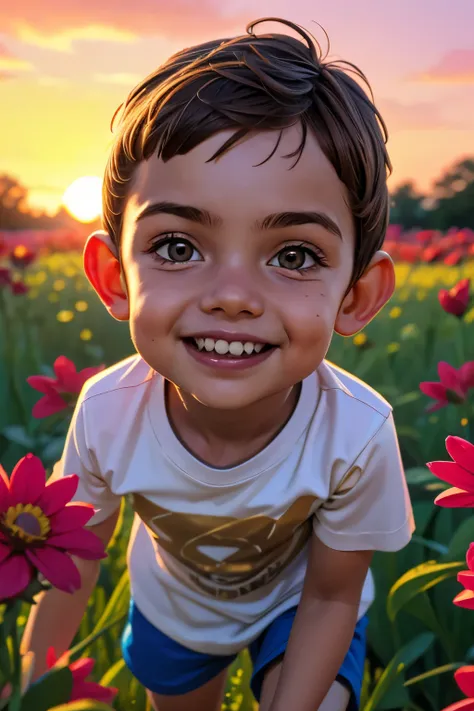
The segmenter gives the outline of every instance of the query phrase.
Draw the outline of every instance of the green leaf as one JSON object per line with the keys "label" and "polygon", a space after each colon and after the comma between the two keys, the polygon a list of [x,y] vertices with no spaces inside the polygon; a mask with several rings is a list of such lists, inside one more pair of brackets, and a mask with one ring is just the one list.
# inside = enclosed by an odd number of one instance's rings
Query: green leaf
{"label": "green leaf", "polygon": [[408,687],[420,682],[427,680],[427,679],[436,677],[444,673],[455,671],[465,665],[465,663],[451,663],[430,670],[426,672],[411,678],[404,682],[404,686]]}
{"label": "green leaf", "polygon": [[413,391],[402,395],[395,399],[392,403],[393,407],[396,408],[400,407],[406,404],[409,404],[418,400],[421,395],[421,391]]}
{"label": "green leaf", "polygon": [[405,474],[407,482],[410,485],[422,486],[427,483],[431,483],[438,480],[431,472],[427,467],[414,467],[405,470]]}
{"label": "green leaf", "polygon": [[128,672],[128,669],[123,658],[119,660],[104,674],[99,683],[103,686],[110,687],[108,686],[116,687],[120,687],[120,677],[124,672]]}
{"label": "green leaf", "polygon": [[79,700],[77,701],[49,708],[49,711],[113,711],[112,707],[102,702],[94,700]]}
{"label": "green leaf", "polygon": [[376,711],[382,707],[378,706],[397,680],[398,676],[409,666],[422,656],[434,641],[435,637],[432,633],[423,633],[405,645],[396,653],[383,672],[368,702],[362,711]]}
{"label": "green leaf", "polygon": [[8,440],[28,449],[34,448],[34,441],[26,431],[24,427],[20,425],[11,425],[3,428],[2,433]]}
{"label": "green leaf", "polygon": [[[453,535],[450,541],[448,550],[441,560],[446,562],[453,561],[465,561],[467,551],[471,542],[474,541],[474,517],[469,517],[461,523]],[[466,567],[465,563],[462,567]]]}
{"label": "green leaf", "polygon": [[424,538],[415,534],[412,537],[411,542],[419,544],[441,555],[446,555],[448,552],[448,547],[433,540]]}
{"label": "green leaf", "polygon": [[387,614],[393,623],[397,614],[407,603],[407,602],[420,593],[425,591],[442,581],[454,576],[460,570],[466,566],[462,563],[455,562],[439,564],[435,561],[428,561],[415,567],[408,571],[395,582],[389,593],[387,601]]}
{"label": "green leaf", "polygon": [[49,711],[52,707],[60,704],[64,704],[70,699],[73,685],[72,673],[68,667],[53,668],[44,676],[28,689],[21,702],[21,711]]}

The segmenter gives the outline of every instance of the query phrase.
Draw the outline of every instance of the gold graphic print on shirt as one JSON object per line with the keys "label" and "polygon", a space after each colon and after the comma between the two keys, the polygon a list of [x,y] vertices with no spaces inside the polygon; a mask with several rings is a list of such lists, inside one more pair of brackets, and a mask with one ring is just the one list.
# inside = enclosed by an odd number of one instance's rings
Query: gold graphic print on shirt
{"label": "gold graphic print on shirt", "polygon": [[244,519],[208,515],[188,514],[168,510],[138,494],[132,496],[134,509],[147,527],[158,546],[186,567],[193,582],[202,590],[218,599],[232,599],[250,592],[270,582],[296,557],[310,537],[312,530],[310,511],[317,500],[316,496],[303,496],[296,500],[278,520],[260,513]]}

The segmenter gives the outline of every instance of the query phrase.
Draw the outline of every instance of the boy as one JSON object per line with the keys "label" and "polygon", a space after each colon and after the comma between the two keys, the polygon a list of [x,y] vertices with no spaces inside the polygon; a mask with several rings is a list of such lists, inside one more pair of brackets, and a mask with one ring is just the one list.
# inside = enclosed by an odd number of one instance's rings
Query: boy
{"label": "boy", "polygon": [[[76,499],[92,503],[97,511],[90,526],[107,544],[113,532],[122,495],[132,495],[135,517],[128,558],[132,596],[129,620],[123,639],[123,655],[130,669],[147,689],[155,711],[220,710],[228,665],[247,646],[253,659],[252,689],[263,711],[339,711],[358,708],[363,673],[366,612],[374,595],[369,566],[373,550],[395,551],[407,545],[414,526],[390,405],[366,384],[324,360],[334,331],[349,337],[364,327],[388,301],[394,291],[394,268],[382,246],[388,218],[386,129],[366,92],[336,63],[326,63],[308,34],[288,21],[300,39],[281,34],[255,35],[255,22],[242,37],[210,42],[178,53],[129,94],[105,174],[103,224],[106,230],[91,234],[85,249],[85,271],[112,317],[128,321],[137,354],[89,380],[78,401],[62,457],[52,476],[77,473],[81,481]],[[47,646],[66,651],[76,631],[99,572],[95,563],[81,564],[83,588],[71,597],[53,590],[45,595],[29,620],[22,648],[35,650],[40,675]]]}

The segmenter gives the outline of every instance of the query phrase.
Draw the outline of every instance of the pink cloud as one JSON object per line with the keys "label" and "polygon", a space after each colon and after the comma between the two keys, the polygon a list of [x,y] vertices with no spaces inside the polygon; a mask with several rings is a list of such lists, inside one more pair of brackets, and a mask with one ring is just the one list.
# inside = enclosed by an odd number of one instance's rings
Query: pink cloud
{"label": "pink cloud", "polygon": [[51,35],[84,27],[102,25],[109,28],[131,32],[141,36],[159,35],[163,36],[174,35],[185,42],[220,33],[234,35],[236,27],[244,33],[246,23],[254,19],[255,12],[251,8],[250,0],[248,8],[242,3],[237,11],[229,11],[229,4],[220,0],[175,0],[135,0],[131,3],[114,0],[102,0],[96,3],[79,0],[41,0],[15,0],[14,3],[0,3],[0,26],[3,31],[13,36],[18,36],[20,24],[33,27],[38,34]]}
{"label": "pink cloud", "polygon": [[438,129],[442,130],[467,127],[464,121],[460,120],[454,120],[443,115],[442,108],[439,103],[433,102],[428,102],[405,103],[392,99],[385,98],[377,100],[377,105],[388,127],[389,133],[404,130],[428,130]]}
{"label": "pink cloud", "polygon": [[456,49],[445,54],[437,64],[427,70],[411,76],[410,80],[432,83],[444,83],[451,84],[455,83],[464,84],[474,84],[474,49]]}

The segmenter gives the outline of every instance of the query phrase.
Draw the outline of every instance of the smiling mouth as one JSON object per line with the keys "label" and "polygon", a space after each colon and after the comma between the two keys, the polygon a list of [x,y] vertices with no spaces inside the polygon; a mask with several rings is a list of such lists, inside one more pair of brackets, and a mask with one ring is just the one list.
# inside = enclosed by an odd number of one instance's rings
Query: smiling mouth
{"label": "smiling mouth", "polygon": [[268,352],[277,347],[268,343],[245,341],[228,341],[223,339],[219,339],[198,337],[191,337],[189,338],[183,338],[184,342],[199,352],[206,353],[215,357],[230,358],[247,358]]}

